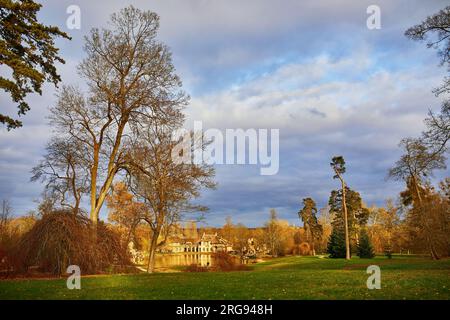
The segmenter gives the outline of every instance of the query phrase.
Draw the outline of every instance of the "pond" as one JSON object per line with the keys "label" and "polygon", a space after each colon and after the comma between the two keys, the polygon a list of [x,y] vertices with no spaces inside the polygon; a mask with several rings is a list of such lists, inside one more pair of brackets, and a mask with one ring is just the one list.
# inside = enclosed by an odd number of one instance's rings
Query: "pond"
{"label": "pond", "polygon": [[[215,259],[214,255],[210,254],[200,253],[194,253],[184,254],[156,254],[155,268],[159,269],[164,268],[169,268],[179,266],[188,266],[194,264],[204,267],[213,266],[215,265]],[[236,261],[239,262],[239,258],[236,257]]]}

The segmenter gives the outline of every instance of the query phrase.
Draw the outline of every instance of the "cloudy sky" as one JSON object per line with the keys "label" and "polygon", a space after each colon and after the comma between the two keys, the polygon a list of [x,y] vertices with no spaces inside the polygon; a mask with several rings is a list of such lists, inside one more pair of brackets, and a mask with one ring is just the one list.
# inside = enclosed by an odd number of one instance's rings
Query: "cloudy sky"
{"label": "cloudy sky", "polygon": [[[72,41],[62,40],[57,42],[67,63],[58,67],[64,83],[83,84],[74,70],[83,57],[83,37],[93,27],[106,26],[110,14],[129,4],[158,13],[161,19],[159,38],[172,48],[175,67],[192,99],[187,109],[188,123],[201,119],[204,128],[280,129],[280,168],[277,175],[261,176],[258,165],[217,165],[217,190],[205,192],[200,201],[210,207],[206,222],[210,225],[222,225],[226,216],[232,216],[234,221],[253,226],[260,225],[267,219],[269,208],[276,208],[282,218],[298,224],[297,212],[304,197],[312,196],[321,207],[326,205],[330,191],[338,186],[328,165],[333,155],[343,155],[347,162],[347,177],[349,186],[360,192],[367,205],[383,205],[387,198],[394,197],[403,189],[402,183],[386,180],[387,171],[400,155],[397,145],[401,138],[420,134],[428,108],[439,109],[439,101],[431,92],[442,80],[445,74],[434,51],[419,43],[407,39],[403,34],[406,29],[446,6],[446,1],[389,1],[209,0],[83,1],[43,1],[40,19],[48,24],[57,25],[73,37]],[[29,182],[30,171],[43,154],[45,144],[51,134],[47,121],[48,109],[55,100],[55,88],[47,84],[43,96],[29,96],[32,111],[23,117],[24,127],[10,132],[0,128],[0,198],[10,199],[17,215],[34,209],[42,191],[42,184]],[[375,3],[381,8],[381,29],[369,30],[366,25],[366,8]],[[81,29],[71,30],[66,28],[67,8],[77,4],[81,10]],[[0,98],[3,112],[14,112],[8,97],[1,91]]]}

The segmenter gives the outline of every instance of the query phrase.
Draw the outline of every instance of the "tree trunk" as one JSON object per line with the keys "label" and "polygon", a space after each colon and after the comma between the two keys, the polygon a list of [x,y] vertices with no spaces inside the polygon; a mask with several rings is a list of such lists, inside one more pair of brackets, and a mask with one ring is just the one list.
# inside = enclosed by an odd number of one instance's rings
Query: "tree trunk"
{"label": "tree trunk", "polygon": [[341,177],[342,191],[342,204],[344,216],[345,237],[346,253],[346,259],[350,261],[351,256],[350,255],[350,247],[349,236],[348,223],[348,219],[346,201],[345,184],[343,179]]}
{"label": "tree trunk", "polygon": [[149,273],[153,273],[155,264],[155,254],[157,246],[157,242],[159,235],[159,231],[156,231],[152,233],[152,236],[149,248],[149,255],[147,267],[147,272]]}
{"label": "tree trunk", "polygon": [[315,254],[314,237],[312,230],[312,228],[310,227],[308,227],[309,231],[309,236],[310,238],[308,239],[311,245],[311,252],[312,256],[313,256],[317,255]]}
{"label": "tree trunk", "polygon": [[90,206],[91,204],[90,216],[93,226],[94,237],[96,240],[98,217],[102,206],[111,186],[116,173],[117,173],[118,169],[115,165],[115,159],[121,143],[121,139],[124,128],[128,120],[127,116],[120,123],[117,131],[114,145],[109,158],[107,171],[108,175],[101,188],[97,197],[97,180],[100,157],[100,150],[103,137],[101,137],[99,142],[94,142],[93,161],[91,169]]}
{"label": "tree trunk", "polygon": [[430,247],[431,255],[433,260],[439,260],[440,258],[438,254],[435,249],[433,244],[431,244],[431,249]]}

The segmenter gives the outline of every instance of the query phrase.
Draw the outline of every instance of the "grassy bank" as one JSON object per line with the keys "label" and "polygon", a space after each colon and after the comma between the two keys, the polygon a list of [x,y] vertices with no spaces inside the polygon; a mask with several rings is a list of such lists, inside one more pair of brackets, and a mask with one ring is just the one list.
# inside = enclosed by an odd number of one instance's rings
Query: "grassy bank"
{"label": "grassy bank", "polygon": [[[81,290],[67,290],[65,279],[45,280],[16,280],[0,281],[0,299],[450,299],[450,259],[434,261],[424,257],[397,256],[390,260],[383,257],[372,259],[361,259],[355,258],[350,261],[311,257],[287,257],[275,259],[254,265],[252,271],[207,273],[169,273],[83,277],[81,281]],[[381,290],[368,290],[366,286],[367,276],[366,267],[373,264],[381,267]]]}

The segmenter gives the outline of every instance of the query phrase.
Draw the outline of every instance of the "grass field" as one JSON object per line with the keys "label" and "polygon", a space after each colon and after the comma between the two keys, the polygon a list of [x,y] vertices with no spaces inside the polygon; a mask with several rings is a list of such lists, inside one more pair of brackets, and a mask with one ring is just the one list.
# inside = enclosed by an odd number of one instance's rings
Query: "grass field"
{"label": "grass field", "polygon": [[[350,261],[311,257],[287,257],[275,259],[252,266],[252,271],[207,273],[169,273],[83,277],[81,281],[81,290],[67,290],[65,279],[45,280],[14,280],[0,281],[0,299],[450,299],[450,259],[434,261],[424,257],[395,256],[391,261],[383,257],[372,259],[364,259],[354,258]],[[381,290],[368,290],[366,286],[367,275],[366,266],[375,264],[381,267]]]}

